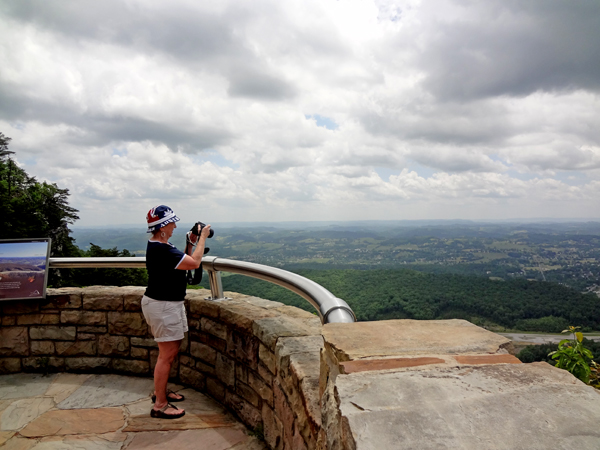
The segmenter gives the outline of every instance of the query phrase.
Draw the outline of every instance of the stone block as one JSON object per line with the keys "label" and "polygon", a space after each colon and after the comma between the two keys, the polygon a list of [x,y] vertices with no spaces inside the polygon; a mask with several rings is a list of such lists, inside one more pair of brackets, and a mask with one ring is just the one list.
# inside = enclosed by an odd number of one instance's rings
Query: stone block
{"label": "stone block", "polygon": [[1,318],[1,322],[3,327],[10,326],[15,326],[17,322],[17,316],[5,316]]}
{"label": "stone block", "polygon": [[255,321],[262,319],[276,317],[277,313],[245,303],[232,301],[228,302],[222,302],[221,307],[220,318],[221,322],[225,323],[230,327],[234,328],[243,333],[251,334],[252,332]]}
{"label": "stone block", "polygon": [[0,356],[29,356],[29,339],[27,329],[26,327],[12,327],[4,328],[0,328]]}
{"label": "stone block", "polygon": [[147,359],[149,355],[148,349],[136,347],[131,347],[131,357],[134,358],[143,359]]}
{"label": "stone block", "polygon": [[235,384],[235,390],[236,394],[243,398],[245,400],[252,405],[257,408],[261,408],[261,398],[259,394],[253,389],[248,385],[238,381]]}
{"label": "stone block", "polygon": [[83,290],[80,288],[68,288],[63,288],[54,289],[50,288],[47,290],[46,300],[40,304],[41,309],[76,309],[82,307],[82,294]]}
{"label": "stone block", "polygon": [[252,329],[253,333],[269,350],[274,351],[277,340],[281,337],[304,336],[317,336],[321,334],[321,323],[318,317],[306,319],[296,319],[283,316],[263,318],[255,321]]}
{"label": "stone block", "polygon": [[110,334],[126,335],[133,336],[144,336],[147,334],[148,328],[142,314],[134,312],[114,312],[112,311],[108,313],[108,330]]}
{"label": "stone block", "polygon": [[273,383],[274,403],[274,412],[281,421],[283,429],[282,437],[284,442],[289,446],[292,442],[294,425],[294,413],[288,402],[286,397],[277,380]]}
{"label": "stone block", "polygon": [[261,343],[259,346],[259,359],[262,364],[270,370],[271,374],[276,375],[277,371],[277,361],[273,352],[272,352],[266,347]]}
{"label": "stone block", "polygon": [[157,350],[159,349],[150,349],[149,352],[151,367],[152,370],[154,370],[157,360],[159,351]]}
{"label": "stone block", "polygon": [[354,361],[346,361],[339,363],[341,372],[345,374],[368,371],[387,370],[400,368],[413,367],[436,364],[444,364],[446,360],[434,357],[414,357],[412,358],[397,358],[375,359],[366,359]]}
{"label": "stone block", "polygon": [[111,369],[117,372],[135,375],[143,375],[148,376],[152,375],[150,371],[150,364],[146,361],[126,359],[114,358],[111,361]]}
{"label": "stone block", "polygon": [[17,301],[5,301],[1,303],[3,314],[6,315],[16,315],[31,314],[39,312],[40,309],[39,304],[40,300],[36,300],[28,301],[19,300]]}
{"label": "stone block", "polygon": [[108,332],[108,330],[106,326],[78,326],[77,328],[79,333],[89,333],[104,334]]}
{"label": "stone block", "polygon": [[278,359],[285,356],[298,353],[313,353],[318,355],[324,346],[323,338],[320,334],[316,336],[286,337],[281,338],[277,343],[275,351],[275,354]]}
{"label": "stone block", "polygon": [[107,326],[107,319],[106,312],[98,311],[66,310],[68,311],[62,311],[60,315],[60,322],[64,324],[68,324],[92,326]]}
{"label": "stone block", "polygon": [[[318,432],[318,426],[314,425],[318,421],[320,424],[320,404],[318,394],[318,376],[313,378],[316,389],[315,398],[309,395],[308,400],[314,400],[314,404],[307,405],[306,398],[303,394],[301,386],[306,387],[306,384],[301,385],[293,375],[291,370],[281,370],[277,379],[277,386],[284,394],[282,401],[293,411],[296,418],[294,419],[295,427],[303,436],[306,442],[310,442]],[[316,421],[314,417],[309,418],[309,414],[308,409],[311,410],[310,414],[316,417]],[[307,354],[293,354],[292,357]],[[276,407],[278,412],[280,407]],[[286,413],[288,409],[283,409]]]}
{"label": "stone block", "polygon": [[258,356],[259,342],[256,338],[234,331],[228,335],[227,350],[228,355],[233,357],[253,370],[257,370],[258,360]]}
{"label": "stone block", "polygon": [[191,386],[197,390],[202,391],[206,388],[207,385],[205,376],[201,373],[189,367],[181,365],[180,370],[179,374],[181,382],[187,385]]}
{"label": "stone block", "polygon": [[49,314],[39,313],[37,314],[26,314],[17,316],[17,325],[55,325],[60,323],[60,319],[58,314]]}
{"label": "stone block", "polygon": [[216,363],[216,358],[217,354],[216,350],[204,344],[196,342],[191,342],[190,348],[190,352],[193,357],[200,359],[214,366]]}
{"label": "stone block", "polygon": [[190,340],[189,342],[189,337],[188,333],[185,333],[183,338],[180,344],[180,347],[179,352],[182,353],[189,353],[189,346]]}
{"label": "stone block", "polygon": [[373,322],[331,323],[323,326],[323,335],[330,348],[335,349],[337,360],[341,362],[376,356],[382,358],[389,356],[408,356],[470,354],[493,354],[510,343],[510,339],[491,332],[460,319],[444,320],[421,320],[404,319],[400,320],[386,320]]}
{"label": "stone block", "polygon": [[198,295],[191,297],[190,290],[185,298],[189,299],[189,309],[191,317],[209,317],[215,319],[219,318],[220,310],[220,302],[216,302],[205,300]]}
{"label": "stone block", "polygon": [[286,379],[290,377],[292,361],[295,366],[295,372],[300,376],[293,381],[293,385],[298,385],[307,372],[312,376],[318,379],[320,375],[320,353],[323,346],[323,340],[321,336],[307,336],[305,337],[292,337],[282,338],[277,342],[275,354],[279,370],[282,374],[282,378]]}
{"label": "stone block", "polygon": [[55,346],[53,341],[31,341],[31,355],[37,356],[38,355],[54,355],[55,350]]}
{"label": "stone block", "polygon": [[146,289],[145,287],[128,287],[123,289],[123,302],[125,311],[141,311],[141,300],[143,296]]}
{"label": "stone block", "polygon": [[242,301],[264,309],[275,309],[285,306],[283,303],[275,301],[259,298],[261,297],[247,296],[241,299]]}
{"label": "stone block", "polygon": [[311,312],[307,311],[297,307],[286,305],[282,305],[278,307],[277,306],[276,311],[281,314],[292,318],[301,319],[313,319],[319,317],[317,311]]}
{"label": "stone block", "polygon": [[224,354],[227,350],[227,341],[210,334],[202,332],[197,332],[191,335],[194,339],[211,347]]}
{"label": "stone block", "polygon": [[65,366],[68,371],[86,372],[87,371],[106,371],[109,369],[111,360],[110,358],[92,357],[78,357],[76,358],[65,358]]}
{"label": "stone block", "polygon": [[227,326],[221,323],[215,321],[208,318],[200,318],[200,325],[203,332],[207,333],[223,340],[227,340],[228,330]]}
{"label": "stone block", "polygon": [[249,369],[245,366],[241,364],[237,364],[235,370],[235,375],[236,379],[246,384],[248,384],[248,375]]}
{"label": "stone block", "polygon": [[83,309],[87,310],[106,311],[122,311],[124,307],[123,304],[123,297],[118,288],[107,286],[97,286],[90,288],[86,288],[83,293]]}
{"label": "stone block", "polygon": [[132,346],[140,347],[153,348],[158,348],[158,345],[154,339],[150,339],[135,337],[131,337],[130,340]]}
{"label": "stone block", "polygon": [[388,372],[366,372],[339,376],[335,383],[340,402],[339,411],[348,424],[349,430],[344,435],[352,435],[356,441],[356,448],[397,448],[399,441],[406,448],[501,448],[511,449],[582,448],[599,449],[600,433],[598,426],[600,407],[598,391],[580,382],[567,372],[544,363],[526,364],[497,364],[462,367],[435,367],[428,370],[419,370]]}
{"label": "stone block", "polygon": [[259,363],[258,368],[258,373],[259,375],[269,386],[272,385],[273,379],[274,379],[274,375],[263,365]]}
{"label": "stone block", "polygon": [[263,401],[267,402],[270,407],[273,407],[273,392],[271,388],[257,375],[253,372],[249,370],[248,377],[248,384],[252,389],[254,391],[259,394]]}
{"label": "stone block", "polygon": [[57,357],[39,357],[35,357],[23,358],[22,363],[23,371],[28,372],[36,372],[40,373],[53,372],[61,372],[65,370],[65,359]]}
{"label": "stone block", "polygon": [[2,357],[4,358],[0,358],[0,374],[5,374],[16,373],[21,372],[21,358],[6,358]]}
{"label": "stone block", "polygon": [[233,387],[235,384],[235,361],[227,357],[220,353],[217,353],[216,357],[215,370],[217,378],[222,382],[228,386]]}
{"label": "stone block", "polygon": [[224,402],[225,398],[226,389],[225,385],[221,383],[215,379],[211,377],[206,377],[206,390],[209,395],[216,400],[222,403]]}
{"label": "stone block", "polygon": [[216,370],[214,366],[205,363],[201,361],[197,361],[194,366],[197,370],[205,374],[205,375],[216,376]]}
{"label": "stone block", "polygon": [[319,379],[306,377],[299,383],[299,393],[301,397],[310,430],[312,435],[316,435],[322,426],[321,407],[321,399],[319,393]]}
{"label": "stone block", "polygon": [[97,335],[92,333],[82,333],[78,332],[77,335],[77,340],[95,340],[97,339]]}
{"label": "stone block", "polygon": [[514,356],[509,354],[495,354],[491,355],[458,355],[453,358],[460,364],[470,365],[493,364],[521,364],[520,360]]}
{"label": "stone block", "polygon": [[199,331],[200,329],[200,320],[198,319],[190,318],[192,317],[188,314],[187,313],[188,327],[190,332]]}
{"label": "stone block", "polygon": [[129,355],[130,351],[130,347],[129,338],[122,336],[116,336],[104,335],[99,337],[98,342],[98,354],[101,356],[125,356]]}
{"label": "stone block", "polygon": [[283,446],[282,436],[283,432],[283,427],[281,422],[278,417],[274,414],[273,410],[267,404],[263,404],[262,411],[264,438],[265,441],[271,449],[282,450]]}
{"label": "stone block", "polygon": [[[308,450],[308,448],[304,439],[301,433],[296,429],[293,436],[292,441],[291,448],[295,450]],[[350,447],[345,447],[348,448]]]}
{"label": "stone block", "polygon": [[261,410],[260,410],[237,395],[226,390],[224,403],[235,412],[238,417],[248,426],[253,429],[262,425],[262,419]]}
{"label": "stone block", "polygon": [[59,341],[55,343],[56,353],[57,356],[67,357],[68,356],[95,356],[97,353],[97,345],[96,341],[77,341],[73,342],[69,341]]}
{"label": "stone block", "polygon": [[59,340],[68,341],[76,339],[76,327],[72,326],[56,326],[36,327],[32,326],[29,331],[30,339],[35,340]]}
{"label": "stone block", "polygon": [[[193,367],[195,366],[195,360],[188,356],[179,354],[179,361],[181,365],[183,365],[194,368]],[[132,350],[133,352],[133,347]]]}

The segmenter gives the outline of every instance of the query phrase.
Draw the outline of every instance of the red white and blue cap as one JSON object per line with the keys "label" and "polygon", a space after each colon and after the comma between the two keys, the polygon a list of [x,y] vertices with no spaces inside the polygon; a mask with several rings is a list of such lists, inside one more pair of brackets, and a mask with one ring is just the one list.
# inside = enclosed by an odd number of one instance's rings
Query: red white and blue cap
{"label": "red white and blue cap", "polygon": [[150,233],[155,231],[161,228],[170,223],[176,222],[180,220],[175,214],[172,209],[165,205],[159,205],[149,210],[147,217],[148,228],[147,232]]}

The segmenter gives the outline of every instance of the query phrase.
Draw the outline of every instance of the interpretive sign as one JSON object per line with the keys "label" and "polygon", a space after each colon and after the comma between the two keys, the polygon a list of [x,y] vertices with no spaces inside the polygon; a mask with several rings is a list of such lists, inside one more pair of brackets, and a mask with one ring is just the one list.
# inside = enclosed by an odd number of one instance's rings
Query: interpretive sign
{"label": "interpretive sign", "polygon": [[48,261],[50,250],[50,239],[46,238],[38,239],[22,239],[0,240],[0,301],[9,300],[36,299],[45,298],[48,272]]}

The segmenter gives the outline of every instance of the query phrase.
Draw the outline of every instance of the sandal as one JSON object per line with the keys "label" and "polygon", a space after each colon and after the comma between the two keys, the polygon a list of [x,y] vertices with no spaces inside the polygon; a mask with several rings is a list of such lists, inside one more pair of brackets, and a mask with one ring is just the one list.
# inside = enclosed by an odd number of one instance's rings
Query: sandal
{"label": "sandal", "polygon": [[181,409],[181,413],[175,414],[168,414],[164,412],[169,408],[169,407],[177,410],[180,409],[174,406],[169,403],[166,403],[168,404],[159,410],[152,409],[151,412],[151,417],[155,418],[170,419],[174,419],[182,417],[185,415],[185,411]]}
{"label": "sandal", "polygon": [[[167,401],[173,403],[177,402],[181,402],[185,400],[184,396],[175,392],[171,390],[167,390]],[[151,399],[153,404],[156,400],[156,395],[152,393]],[[170,397],[170,394],[178,395],[181,397],[179,398]]]}

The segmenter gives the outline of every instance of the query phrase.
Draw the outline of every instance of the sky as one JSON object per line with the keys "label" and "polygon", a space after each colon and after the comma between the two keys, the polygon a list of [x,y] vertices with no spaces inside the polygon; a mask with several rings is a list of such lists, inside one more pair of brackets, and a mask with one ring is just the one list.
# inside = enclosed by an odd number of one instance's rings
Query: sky
{"label": "sky", "polygon": [[46,257],[48,252],[48,242],[0,242],[0,258],[17,257]]}
{"label": "sky", "polygon": [[600,218],[600,4],[599,0],[427,0],[255,0],[251,1],[161,0],[1,0],[0,15],[0,131],[12,139],[9,148],[19,165],[38,180],[51,182],[70,191],[69,204],[79,210],[80,227],[144,223],[147,210],[160,203],[170,206],[184,222],[241,222],[451,219],[489,220],[519,218]]}

